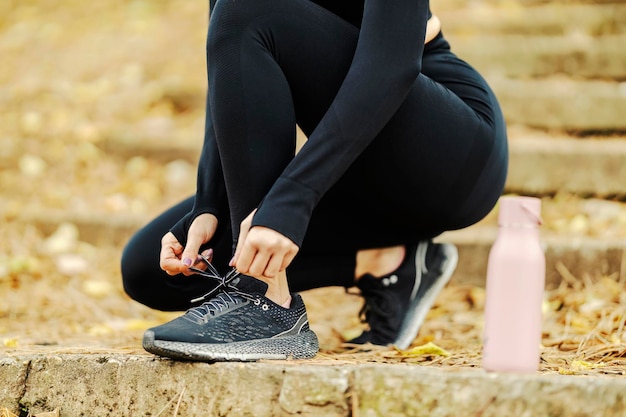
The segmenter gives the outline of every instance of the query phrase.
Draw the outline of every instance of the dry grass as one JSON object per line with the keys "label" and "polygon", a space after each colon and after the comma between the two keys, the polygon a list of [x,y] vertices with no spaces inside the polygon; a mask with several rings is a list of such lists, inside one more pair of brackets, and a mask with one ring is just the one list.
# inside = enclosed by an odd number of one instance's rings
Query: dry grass
{"label": "dry grass", "polygon": [[[19,237],[20,245],[3,248],[3,254],[13,250],[13,256],[1,264],[5,269],[0,276],[2,299],[0,306],[0,357],[30,354],[83,353],[101,353],[145,354],[140,347],[141,334],[145,328],[170,319],[178,314],[153,311],[129,300],[123,292],[117,266],[120,248],[116,246],[93,247],[77,240],[67,246],[73,249],[67,253],[50,253],[45,251],[53,237],[46,237],[31,226],[15,223],[2,228],[12,236]],[[313,328],[319,335],[322,348],[314,362],[330,364],[355,363],[405,363],[447,367],[480,367],[484,298],[484,288],[457,284],[453,282],[440,295],[417,339],[408,351],[369,346],[361,347],[343,344],[343,340],[358,331],[362,326],[356,317],[361,300],[336,287],[304,292]],[[626,297],[625,284],[615,277],[574,278],[562,267],[564,278],[560,287],[545,293],[541,372],[577,375],[623,375],[626,371],[626,333]],[[64,265],[69,252],[74,260]],[[419,350],[424,344],[432,349]],[[443,350],[433,350],[430,343]],[[29,254],[20,258],[17,253]]]}
{"label": "dry grass", "polygon": [[[570,375],[626,375],[626,334],[624,328],[626,321],[626,296],[624,284],[613,277],[604,277],[571,286],[564,281],[560,287],[546,292],[543,308],[543,333],[540,372]],[[369,346],[365,347],[342,345],[339,334],[322,352],[320,356],[327,360],[355,363],[366,362],[391,363],[415,363],[433,366],[460,367],[479,367],[481,358],[481,341],[483,320],[484,292],[483,288],[451,284],[443,291],[411,348],[405,351]],[[430,350],[422,351],[419,347],[428,347],[431,342],[445,351]]]}

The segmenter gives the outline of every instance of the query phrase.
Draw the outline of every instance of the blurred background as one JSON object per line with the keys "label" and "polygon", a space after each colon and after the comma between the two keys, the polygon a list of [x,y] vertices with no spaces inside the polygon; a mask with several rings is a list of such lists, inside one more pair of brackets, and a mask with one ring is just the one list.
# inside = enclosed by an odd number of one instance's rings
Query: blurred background
{"label": "blurred background", "polygon": [[122,246],[131,233],[163,209],[194,192],[197,155],[202,143],[206,81],[204,45],[208,19],[208,2],[115,0],[101,4],[76,0],[50,1],[8,1],[0,3],[0,219],[0,295],[0,331],[10,343],[30,344],[69,343],[73,337],[88,340],[94,336],[126,336],[125,330],[142,329],[161,316],[127,300],[120,286],[119,259]]}
{"label": "blurred background", "polygon": [[[1,0],[0,11],[0,273],[0,356],[17,351],[61,349],[124,349],[139,352],[142,330],[174,316],[150,310],[128,299],[120,286],[119,259],[124,244],[134,231],[164,209],[195,191],[195,165],[202,142],[206,82],[204,45],[208,21],[208,2],[183,0],[113,0],[98,3],[75,0]],[[581,343],[591,344],[590,331],[601,335],[596,344],[608,343],[624,354],[624,283],[626,275],[626,47],[626,4],[621,0],[431,0],[454,51],[481,70],[501,99],[511,136],[511,168],[506,192],[542,197],[545,222],[543,229],[548,243],[551,291],[546,296],[546,335],[558,352],[580,352]],[[482,222],[448,239],[459,242],[461,253],[459,270],[431,313],[417,343],[433,340],[467,360],[479,349],[482,314],[484,266],[495,223],[493,213]],[[333,349],[347,333],[358,331],[358,297],[347,297],[340,288],[305,293],[314,329],[318,331],[324,348]]]}

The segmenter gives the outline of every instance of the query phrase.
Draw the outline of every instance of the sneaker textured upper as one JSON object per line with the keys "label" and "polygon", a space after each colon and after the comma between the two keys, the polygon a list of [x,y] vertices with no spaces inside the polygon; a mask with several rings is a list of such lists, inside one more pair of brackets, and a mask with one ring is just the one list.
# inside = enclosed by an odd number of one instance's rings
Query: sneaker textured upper
{"label": "sneaker textured upper", "polygon": [[365,301],[360,312],[362,319],[368,323],[370,330],[365,335],[370,343],[378,345],[386,345],[394,342],[401,325],[415,286],[419,286],[419,282],[416,282],[416,277],[421,269],[416,270],[414,261],[415,251],[407,249],[407,255],[401,265],[389,275],[382,277],[377,277],[367,274],[363,276],[356,282]]}
{"label": "sneaker textured upper", "polygon": [[291,293],[292,300],[289,308],[282,307],[264,296],[268,287],[264,282],[247,276],[230,274],[230,276],[220,278],[219,292],[199,298],[207,300],[201,305],[191,308],[183,315],[165,324],[147,330],[144,335],[143,345],[146,350],[156,354],[173,358],[208,361],[223,360],[244,360],[302,358],[314,357],[319,348],[317,337],[309,327],[305,306],[300,294]]}
{"label": "sneaker textured upper", "polygon": [[205,306],[196,307],[182,316],[168,323],[151,329],[154,333],[154,339],[194,343],[226,343],[240,341],[275,337],[292,333],[296,334],[303,330],[308,330],[308,323],[306,319],[306,314],[301,298],[294,293],[293,299],[296,304],[290,310],[279,306],[264,297],[259,297],[255,301],[245,300],[239,300],[234,303],[229,303],[227,307],[217,314],[207,314],[198,312]]}
{"label": "sneaker textured upper", "polygon": [[295,333],[308,329],[305,306],[300,295],[292,293],[292,301],[290,309],[278,305],[261,294],[268,286],[261,281],[247,277],[242,277],[241,282],[238,288],[254,291],[253,293],[229,290],[220,293],[210,300],[199,306],[189,309],[184,315],[165,324],[151,329],[154,333],[155,339],[194,343],[226,343],[245,340],[268,338],[283,334]]}
{"label": "sneaker textured upper", "polygon": [[423,241],[415,245],[408,246],[405,258],[400,266],[393,272],[383,277],[363,276],[356,284],[365,300],[361,313],[362,318],[369,324],[369,329],[349,342],[362,344],[368,342],[378,345],[393,344],[401,348],[407,348],[416,336],[427,312],[430,308],[439,292],[447,283],[456,265],[457,259],[456,247],[448,244],[435,244],[429,241]]}

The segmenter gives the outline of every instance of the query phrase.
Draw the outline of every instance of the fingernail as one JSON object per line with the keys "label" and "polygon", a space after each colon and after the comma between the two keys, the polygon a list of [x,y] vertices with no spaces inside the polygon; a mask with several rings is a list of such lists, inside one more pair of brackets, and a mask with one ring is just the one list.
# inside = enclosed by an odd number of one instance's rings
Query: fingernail
{"label": "fingernail", "polygon": [[184,265],[188,267],[192,265],[192,260],[189,258],[184,258],[182,262]]}
{"label": "fingernail", "polygon": [[230,258],[232,259],[230,260],[228,265],[232,267],[234,264],[234,259],[236,258],[232,257],[234,258]]}

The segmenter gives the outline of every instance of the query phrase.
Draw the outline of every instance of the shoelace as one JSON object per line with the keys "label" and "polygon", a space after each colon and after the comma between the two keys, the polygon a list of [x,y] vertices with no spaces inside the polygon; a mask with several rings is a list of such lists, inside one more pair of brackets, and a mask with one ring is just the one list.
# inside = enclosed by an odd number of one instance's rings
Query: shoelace
{"label": "shoelace", "polygon": [[219,311],[228,308],[229,304],[237,304],[245,300],[255,301],[256,297],[241,291],[231,283],[241,274],[234,269],[230,271],[222,277],[212,264],[205,257],[201,255],[201,259],[207,265],[207,270],[203,270],[192,266],[190,269],[197,274],[206,278],[217,280],[218,284],[214,289],[200,297],[196,298],[190,301],[193,303],[205,300],[217,293],[213,298],[199,306],[189,309],[187,313],[197,318],[201,319],[208,315],[213,315]]}
{"label": "shoelace", "polygon": [[[388,291],[387,287],[362,289],[361,294],[364,299],[364,303],[359,312],[359,316],[363,323],[371,321],[370,315],[372,314],[381,318],[387,318],[393,316],[396,307],[395,302]],[[411,301],[415,297],[420,286],[422,274],[426,274],[428,271],[426,264],[426,257],[428,246],[428,241],[423,241],[418,244],[416,251],[416,263],[420,264],[415,266],[417,275],[415,284],[411,294]]]}
{"label": "shoelace", "polygon": [[[362,322],[364,323],[369,321],[371,312],[372,313],[377,316],[384,317],[384,318],[393,316],[394,310],[394,301],[385,288],[380,288],[376,289],[362,290],[362,295],[364,299],[364,303],[359,312],[359,316]],[[390,309],[386,309],[382,306],[388,306]]]}
{"label": "shoelace", "polygon": [[202,319],[209,315],[213,316],[218,312],[228,308],[232,304],[237,305],[245,300],[256,301],[256,298],[246,293],[236,290],[231,290],[229,291],[223,291],[209,301],[204,303],[199,306],[189,309],[186,313],[196,318]]}

